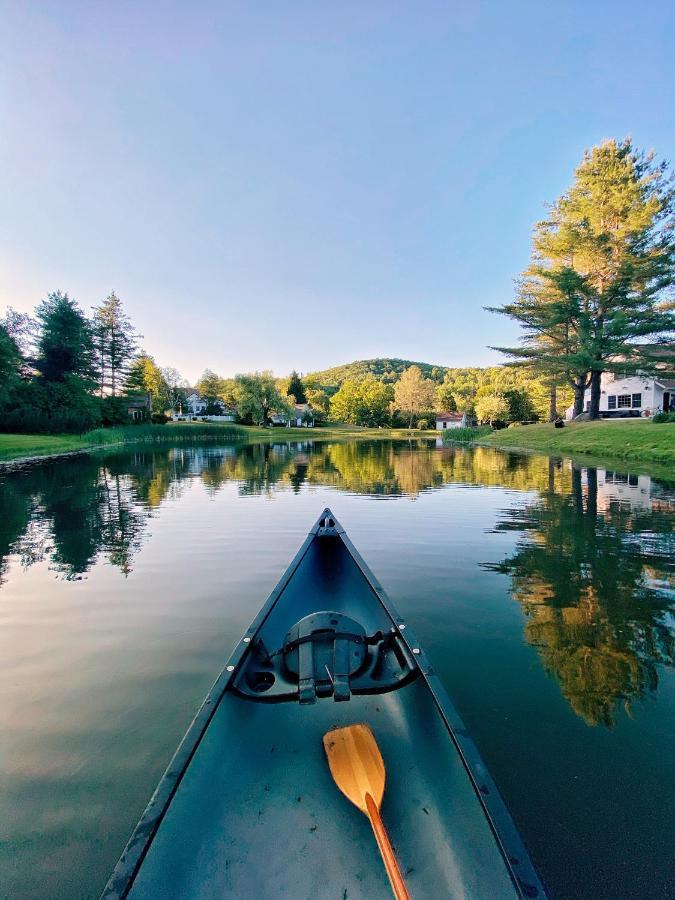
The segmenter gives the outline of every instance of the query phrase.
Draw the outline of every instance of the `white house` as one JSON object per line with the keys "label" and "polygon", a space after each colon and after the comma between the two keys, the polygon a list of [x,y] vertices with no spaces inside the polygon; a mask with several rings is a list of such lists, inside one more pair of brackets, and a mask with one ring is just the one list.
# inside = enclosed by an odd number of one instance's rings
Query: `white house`
{"label": "white house", "polygon": [[290,417],[282,413],[275,413],[271,415],[270,420],[273,425],[277,425],[291,427],[314,427],[315,421],[313,411],[308,403],[295,405]]}
{"label": "white house", "polygon": [[173,411],[172,418],[175,421],[188,421],[196,417],[209,421],[232,422],[236,421],[236,411],[227,407],[221,401],[217,401],[216,405],[220,408],[220,413],[215,415],[206,415],[205,411],[208,405],[208,401],[199,394],[196,390],[189,388],[184,401],[179,405],[179,409]]}
{"label": "white house", "polygon": [[441,412],[436,415],[436,430],[444,430],[453,428],[466,427],[468,423],[468,419],[465,412]]}
{"label": "white house", "polygon": [[[655,376],[638,375],[624,376],[604,371],[601,376],[600,416],[604,418],[648,417],[660,412],[675,411],[675,379],[664,378],[659,375]],[[590,387],[585,391],[584,412],[590,411]],[[573,415],[573,406],[566,410],[566,418],[571,419]]]}

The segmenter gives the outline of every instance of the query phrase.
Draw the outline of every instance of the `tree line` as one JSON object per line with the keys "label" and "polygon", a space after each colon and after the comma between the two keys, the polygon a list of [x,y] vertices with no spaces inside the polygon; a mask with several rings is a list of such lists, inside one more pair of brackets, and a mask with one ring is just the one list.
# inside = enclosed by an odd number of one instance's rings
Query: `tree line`
{"label": "tree line", "polygon": [[[0,431],[36,433],[84,432],[99,426],[129,424],[130,401],[142,398],[150,407],[140,406],[138,420],[166,421],[168,413],[188,412],[186,401],[191,388],[175,367],[160,367],[152,356],[139,347],[140,336],[114,291],[87,316],[79,304],[65,292],[53,291],[37,306],[32,316],[9,309],[0,322]],[[304,385],[295,371],[286,379],[276,379],[270,371],[248,373],[226,380],[207,368],[195,387],[206,404],[204,415],[233,411],[242,423],[268,425],[273,413],[290,415],[296,403],[311,404],[312,409],[300,413],[306,421],[328,417],[328,395]]]}
{"label": "tree line", "polygon": [[666,162],[636,148],[630,139],[606,141],[586,152],[569,190],[552,205],[545,220],[534,226],[531,262],[518,281],[515,300],[492,310],[515,320],[524,330],[518,347],[497,347],[517,365],[527,366],[548,383],[553,397],[562,386],[573,391],[575,416],[584,413],[585,391],[590,387],[589,417],[599,417],[602,372],[613,371],[626,375],[656,371],[659,360],[653,349],[672,338],[675,331],[673,288],[675,272],[675,195],[673,177]]}
{"label": "tree line", "polygon": [[[186,400],[190,385],[173,366],[161,367],[149,353],[139,347],[141,337],[114,291],[88,315],[69,294],[55,291],[39,304],[32,316],[9,310],[0,323],[0,430],[31,433],[83,432],[101,425],[109,426],[129,423],[129,400],[149,397],[149,409],[140,417],[162,423],[170,412],[189,413]],[[548,390],[540,375],[530,369],[511,369],[503,367],[451,369],[412,365],[404,369],[402,360],[397,372],[385,366],[377,377],[372,371],[343,380],[339,387],[321,384],[316,376],[301,378],[295,370],[286,378],[276,378],[270,370],[226,378],[207,368],[194,387],[205,403],[205,416],[233,412],[242,423],[268,425],[274,413],[289,416],[297,403],[308,406],[298,412],[302,419],[319,424],[332,421],[368,426],[429,427],[438,411],[462,411],[486,421],[532,421],[545,416]]]}
{"label": "tree line", "polygon": [[36,307],[33,316],[19,313],[10,308],[0,323],[0,430],[32,433],[83,432],[100,425],[115,425],[129,422],[129,399],[139,394],[152,397],[150,414],[163,419],[165,410],[171,405],[172,394],[183,380],[173,368],[161,369],[149,355],[138,347],[140,336],[125,313],[121,300],[113,292],[87,316],[78,303],[66,293],[54,291]]}

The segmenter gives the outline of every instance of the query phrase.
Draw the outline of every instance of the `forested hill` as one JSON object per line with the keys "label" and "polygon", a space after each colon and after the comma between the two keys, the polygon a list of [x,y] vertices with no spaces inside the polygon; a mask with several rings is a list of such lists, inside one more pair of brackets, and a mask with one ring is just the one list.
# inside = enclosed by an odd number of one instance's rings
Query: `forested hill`
{"label": "forested hill", "polygon": [[413,365],[418,366],[424,375],[440,383],[443,379],[448,368],[427,363],[394,358],[378,358],[367,360],[360,360],[343,365],[316,372],[307,373],[303,378],[307,383],[315,384],[324,388],[338,388],[346,380],[356,379],[370,373],[380,380],[387,383],[394,383],[406,369]]}

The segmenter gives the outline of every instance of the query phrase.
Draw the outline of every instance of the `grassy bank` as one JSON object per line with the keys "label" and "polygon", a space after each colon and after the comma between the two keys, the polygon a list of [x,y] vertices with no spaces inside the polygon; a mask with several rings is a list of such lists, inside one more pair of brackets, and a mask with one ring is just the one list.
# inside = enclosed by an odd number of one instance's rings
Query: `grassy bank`
{"label": "grassy bank", "polygon": [[607,457],[624,460],[661,463],[675,461],[675,424],[655,424],[646,420],[604,420],[597,422],[585,422],[567,423],[563,429],[557,429],[551,424],[528,425],[500,430],[478,439],[482,445],[503,448],[538,450],[549,454],[587,455],[599,458]]}
{"label": "grassy bank", "polygon": [[100,428],[81,435],[56,435],[0,434],[0,461],[5,461],[79,452],[113,445],[142,442],[173,442],[215,440],[235,440],[244,439],[246,430],[239,426],[228,424],[221,425],[202,423],[188,424],[146,425]]}
{"label": "grassy bank", "polygon": [[77,453],[109,446],[143,442],[197,442],[213,440],[226,442],[240,440],[256,442],[317,439],[406,439],[410,437],[434,437],[436,432],[414,430],[365,428],[357,426],[334,425],[312,429],[298,428],[265,428],[225,424],[195,423],[177,423],[162,425],[143,425],[96,429],[83,435],[54,435],[0,434],[0,462],[18,461],[67,453]]}

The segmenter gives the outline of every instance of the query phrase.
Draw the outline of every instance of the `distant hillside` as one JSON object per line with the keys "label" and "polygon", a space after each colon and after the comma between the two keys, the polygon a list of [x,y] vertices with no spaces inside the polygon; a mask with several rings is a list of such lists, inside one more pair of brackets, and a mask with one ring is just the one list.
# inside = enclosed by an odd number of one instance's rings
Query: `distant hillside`
{"label": "distant hillside", "polygon": [[448,368],[427,363],[393,358],[378,358],[368,360],[362,360],[316,372],[307,373],[303,378],[306,383],[320,386],[326,389],[337,389],[345,380],[357,378],[370,373],[383,382],[394,383],[404,371],[412,365],[418,366],[425,376],[441,383]]}

